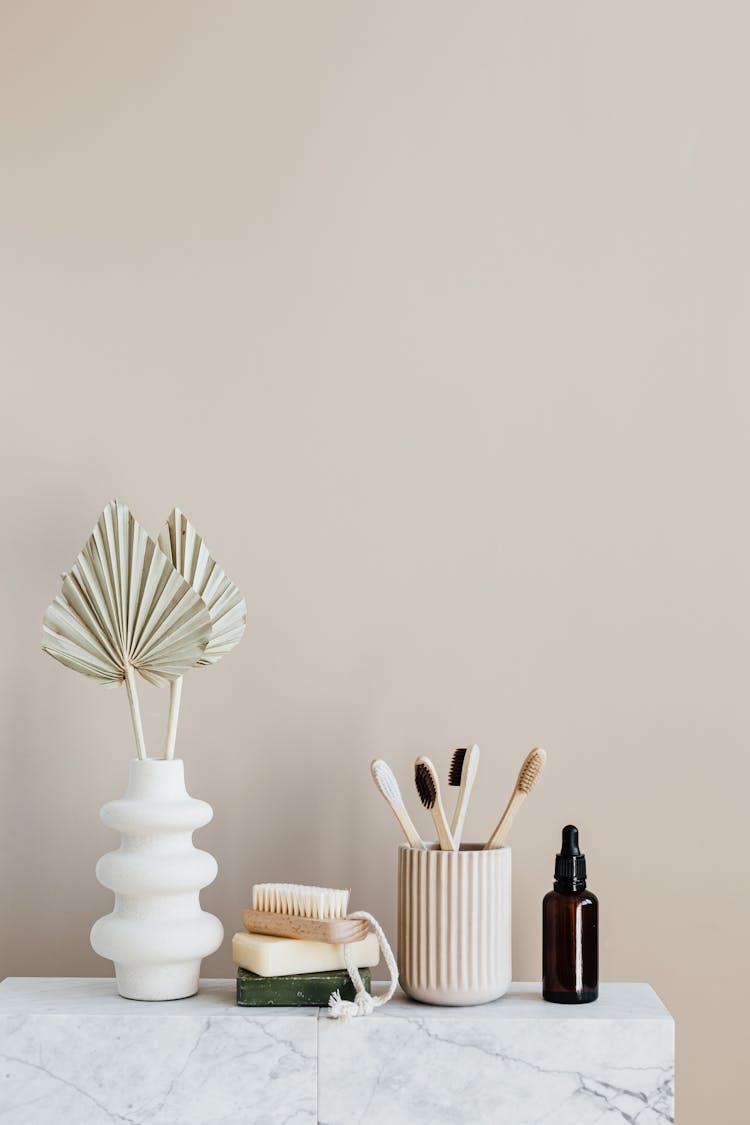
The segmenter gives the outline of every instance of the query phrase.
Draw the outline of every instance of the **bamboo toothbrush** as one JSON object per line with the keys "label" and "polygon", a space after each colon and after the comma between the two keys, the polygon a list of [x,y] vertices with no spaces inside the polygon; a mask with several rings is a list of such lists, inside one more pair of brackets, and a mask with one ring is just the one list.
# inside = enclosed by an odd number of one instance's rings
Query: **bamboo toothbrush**
{"label": "bamboo toothbrush", "polygon": [[393,811],[411,847],[424,849],[425,845],[418,833],[405,807],[398,784],[392,770],[384,760],[376,759],[371,762],[371,773],[376,786]]}
{"label": "bamboo toothbrush", "polygon": [[514,790],[508,803],[491,837],[484,846],[484,850],[502,848],[505,844],[518,809],[539,778],[546,762],[546,751],[541,748],[535,748],[527,756],[522,764]]}
{"label": "bamboo toothbrush", "polygon": [[464,748],[454,750],[449,773],[449,786],[460,786],[459,792],[451,824],[451,833],[454,839],[456,850],[460,849],[461,840],[463,835],[464,824],[470,797],[478,768],[480,753],[479,747],[475,744],[468,749]]}
{"label": "bamboo toothbrush", "polygon": [[427,757],[420,757],[415,764],[415,783],[422,805],[431,812],[438,836],[441,850],[456,851],[456,845],[447,822],[441,798],[438,775],[432,762]]}

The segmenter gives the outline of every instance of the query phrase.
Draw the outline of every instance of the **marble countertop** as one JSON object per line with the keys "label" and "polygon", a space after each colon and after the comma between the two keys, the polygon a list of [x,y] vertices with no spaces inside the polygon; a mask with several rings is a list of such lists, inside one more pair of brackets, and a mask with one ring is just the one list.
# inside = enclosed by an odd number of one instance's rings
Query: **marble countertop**
{"label": "marble countertop", "polygon": [[0,984],[0,1114],[4,1125],[229,1125],[415,1125],[538,1125],[593,1125],[599,1121],[667,1125],[674,1121],[674,1025],[669,1012],[648,984],[604,983],[596,1003],[569,1007],[544,1003],[537,983],[516,983],[500,1001],[473,1007],[451,1008],[418,1004],[401,994],[368,1017],[335,1021],[325,1008],[237,1008],[234,979],[203,981],[195,998],[150,1004],[119,998],[112,978],[8,978]]}

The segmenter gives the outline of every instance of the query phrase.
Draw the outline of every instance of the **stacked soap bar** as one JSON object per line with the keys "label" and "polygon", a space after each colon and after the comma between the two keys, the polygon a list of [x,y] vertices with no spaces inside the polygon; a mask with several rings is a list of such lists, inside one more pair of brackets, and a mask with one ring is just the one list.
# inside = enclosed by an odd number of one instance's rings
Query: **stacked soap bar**
{"label": "stacked soap bar", "polygon": [[[338,992],[342,1000],[355,1000],[355,988],[346,970],[272,977],[263,977],[238,967],[237,978],[237,1004],[241,1006],[304,1006],[327,1007],[331,994]],[[361,968],[360,973],[365,989],[371,992],[371,974],[369,969]]]}
{"label": "stacked soap bar", "polygon": [[[355,991],[345,965],[344,944],[240,931],[234,935],[232,942],[233,961],[238,966],[237,987],[237,1004],[244,1006],[325,1006],[331,994],[338,991],[343,999],[354,999]],[[371,977],[369,970],[379,963],[379,947],[376,935],[369,933],[363,940],[347,943],[366,989],[370,991]]]}

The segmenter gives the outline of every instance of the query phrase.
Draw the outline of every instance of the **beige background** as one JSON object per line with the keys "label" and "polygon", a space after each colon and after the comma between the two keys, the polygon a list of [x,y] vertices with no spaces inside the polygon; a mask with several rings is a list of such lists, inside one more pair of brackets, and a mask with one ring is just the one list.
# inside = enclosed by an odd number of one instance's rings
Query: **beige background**
{"label": "beige background", "polygon": [[[748,460],[749,102],[747,6],[737,3],[250,3],[5,3],[0,10],[0,292],[3,634],[0,668],[3,797],[2,974],[107,974],[88,946],[88,927],[112,902],[94,880],[94,861],[116,841],[98,822],[98,806],[122,791],[132,744],[126,702],[41,655],[40,616],[107,499],[120,496],[155,533],[174,502],[184,507],[248,597],[251,623],[244,644],[220,666],[193,674],[186,683],[181,740],[191,791],[213,803],[216,819],[197,839],[218,857],[221,875],[203,898],[232,934],[253,881],[282,879],[352,885],[354,900],[394,926],[396,824],[369,784],[368,761],[377,754],[391,761],[408,793],[412,759],[426,751],[445,768],[453,746],[476,739],[484,753],[469,835],[490,831],[528,747],[546,745],[550,769],[514,829],[515,977],[540,976],[540,908],[563,823],[577,821],[602,905],[602,977],[651,981],[678,1018],[680,1123],[745,1122],[747,903]],[[144,687],[147,733],[158,746],[167,697]],[[230,974],[229,943],[204,966],[208,975]]]}

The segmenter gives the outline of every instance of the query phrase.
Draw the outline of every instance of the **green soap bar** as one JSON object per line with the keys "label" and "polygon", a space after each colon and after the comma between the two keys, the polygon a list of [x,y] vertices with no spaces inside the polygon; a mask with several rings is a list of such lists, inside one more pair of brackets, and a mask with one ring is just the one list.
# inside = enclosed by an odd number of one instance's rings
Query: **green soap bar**
{"label": "green soap bar", "polygon": [[[355,990],[346,969],[325,972],[269,977],[263,977],[238,967],[237,976],[237,1005],[242,1006],[311,1006],[326,1007],[332,993],[338,990],[343,1000],[355,1000]],[[371,974],[369,969],[361,968],[360,973],[365,989],[371,992]]]}

